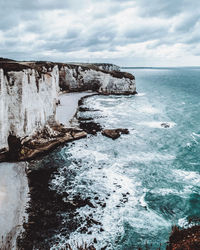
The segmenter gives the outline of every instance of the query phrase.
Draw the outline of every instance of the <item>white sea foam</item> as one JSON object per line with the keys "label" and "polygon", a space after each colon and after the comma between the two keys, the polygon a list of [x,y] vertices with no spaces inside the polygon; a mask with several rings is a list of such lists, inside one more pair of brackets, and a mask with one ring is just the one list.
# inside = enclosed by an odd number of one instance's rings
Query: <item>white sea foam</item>
{"label": "white sea foam", "polygon": [[198,139],[199,137],[200,139],[200,134],[193,132],[191,135],[191,136],[193,140],[196,144],[199,144]]}
{"label": "white sea foam", "polygon": [[189,143],[186,143],[187,148],[188,147],[191,147],[192,145],[192,144],[188,142]]}
{"label": "white sea foam", "polygon": [[191,134],[197,137],[200,137],[200,134],[198,134],[194,132]]}
{"label": "white sea foam", "polygon": [[186,171],[178,169],[174,169],[176,170],[172,170],[176,179],[180,180],[184,183],[190,184],[192,183],[194,185],[200,186],[200,174],[194,171]]}
{"label": "white sea foam", "polygon": [[165,219],[160,215],[158,215],[155,211],[147,209],[149,210],[139,210],[132,214],[133,215],[129,217],[129,224],[139,233],[142,231],[140,230],[154,231],[154,233],[162,228],[169,228],[171,225],[171,223]]}
{"label": "white sea foam", "polygon": [[169,126],[169,128],[172,128],[177,124],[173,122],[166,122],[162,121],[164,122],[154,121],[150,121],[148,122],[140,122],[136,124],[140,125],[145,126],[152,128],[165,128],[161,125],[164,124],[170,125]]}
{"label": "white sea foam", "polygon": [[154,114],[159,113],[161,112],[157,109],[151,106],[142,106],[139,108],[139,112],[147,113],[150,114]]}
{"label": "white sea foam", "polygon": [[146,95],[146,93],[141,93],[143,92],[136,94],[136,96],[141,97]]}
{"label": "white sea foam", "polygon": [[195,225],[195,223],[189,223],[186,217],[182,218],[181,217],[178,221],[178,226],[179,226],[183,228],[188,228],[189,226],[189,228]]}
{"label": "white sea foam", "polygon": [[180,192],[174,189],[166,188],[159,188],[151,191],[155,194],[166,196],[164,195],[173,194],[180,194]]}
{"label": "white sea foam", "polygon": [[144,193],[139,200],[140,203],[142,207],[143,207],[147,208],[148,206],[145,200],[145,197],[146,193]]}

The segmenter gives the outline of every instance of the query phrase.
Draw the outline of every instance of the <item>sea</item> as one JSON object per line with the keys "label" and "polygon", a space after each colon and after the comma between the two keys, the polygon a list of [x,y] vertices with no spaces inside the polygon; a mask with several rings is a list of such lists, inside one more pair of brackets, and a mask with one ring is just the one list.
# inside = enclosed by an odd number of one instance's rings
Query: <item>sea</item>
{"label": "sea", "polygon": [[[133,96],[93,96],[85,99],[84,106],[92,110],[85,112],[80,112],[76,115],[87,118],[92,118],[104,128],[127,128],[130,133],[115,140],[103,136],[100,132],[95,135],[90,135],[86,138],[68,144],[56,150],[48,156],[55,162],[58,170],[56,174],[52,175],[49,185],[50,189],[55,190],[59,194],[68,193],[67,200],[73,201],[73,197],[78,195],[84,200],[89,200],[90,204],[77,208],[74,216],[69,217],[67,213],[63,213],[63,231],[69,230],[64,234],[59,231],[53,236],[55,242],[50,249],[63,249],[69,243],[75,250],[77,245],[93,245],[96,249],[119,250],[150,249],[165,249],[173,226],[177,225],[181,228],[192,226],[199,222],[200,214],[200,67],[182,67],[180,68],[134,68],[122,69],[133,74],[136,78],[137,94]],[[72,223],[82,222],[71,230],[65,228],[66,223]],[[40,160],[43,165],[49,161],[45,158]]]}

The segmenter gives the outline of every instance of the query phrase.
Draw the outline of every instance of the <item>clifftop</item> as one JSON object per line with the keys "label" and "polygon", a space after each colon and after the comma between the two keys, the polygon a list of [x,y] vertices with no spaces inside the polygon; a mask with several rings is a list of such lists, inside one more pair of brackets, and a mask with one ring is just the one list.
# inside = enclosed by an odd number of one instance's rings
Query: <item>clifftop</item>
{"label": "clifftop", "polygon": [[59,70],[63,67],[67,67],[71,69],[78,70],[78,66],[79,68],[80,66],[82,71],[93,70],[107,74],[109,74],[116,78],[122,79],[123,77],[128,78],[131,80],[135,79],[133,75],[129,73],[120,71],[120,67],[113,64],[93,63],[95,64],[79,63],[61,63],[57,62],[41,61],[15,61],[10,59],[4,58],[0,58],[0,69],[3,69],[6,75],[9,72],[14,71],[16,72],[21,71],[25,69],[34,69],[36,70],[40,73],[45,73],[51,70],[54,66],[58,66]]}
{"label": "clifftop", "polygon": [[[0,58],[0,145],[0,151],[2,148],[4,153],[8,148],[8,140],[9,136],[13,136],[22,139],[27,137],[31,138],[37,133],[41,134],[46,126],[55,127],[56,122],[56,107],[59,103],[59,93],[63,91],[68,92],[94,91],[100,94],[109,95],[109,94],[118,95],[131,95],[136,94],[135,78],[132,74],[111,69],[118,69],[116,65],[104,64],[76,64],[62,63],[43,61],[16,61],[4,58]],[[60,132],[53,129],[52,134]],[[0,162],[1,160],[1,151],[0,153]]]}

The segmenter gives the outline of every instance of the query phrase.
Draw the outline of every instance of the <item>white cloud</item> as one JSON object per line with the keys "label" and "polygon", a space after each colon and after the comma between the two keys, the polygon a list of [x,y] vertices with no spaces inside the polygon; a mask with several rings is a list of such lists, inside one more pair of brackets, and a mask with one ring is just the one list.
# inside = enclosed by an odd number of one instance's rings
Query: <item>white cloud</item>
{"label": "white cloud", "polygon": [[194,65],[198,65],[200,61],[199,48],[200,8],[199,10],[200,3],[196,0],[187,1],[187,0],[168,1],[152,0],[150,4],[148,0],[92,0],[73,1],[67,0],[57,0],[31,1],[19,0],[14,2],[10,0],[0,0],[0,13],[1,17],[0,26],[0,56],[9,57],[16,59],[37,60],[76,61],[106,61],[118,64],[138,66],[147,66]]}

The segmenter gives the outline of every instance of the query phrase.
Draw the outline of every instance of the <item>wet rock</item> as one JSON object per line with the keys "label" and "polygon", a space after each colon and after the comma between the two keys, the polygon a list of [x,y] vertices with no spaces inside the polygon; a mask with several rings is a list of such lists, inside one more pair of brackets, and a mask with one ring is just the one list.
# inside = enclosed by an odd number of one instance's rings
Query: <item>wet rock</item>
{"label": "wet rock", "polygon": [[168,123],[161,123],[161,127],[166,128],[170,128],[170,124]]}
{"label": "wet rock", "polygon": [[120,137],[122,133],[123,134],[129,134],[129,130],[128,129],[124,129],[121,128],[117,129],[105,129],[102,131],[102,135],[103,135],[110,138],[114,140]]}
{"label": "wet rock", "polygon": [[79,120],[80,121],[85,121],[83,122],[88,121],[92,121],[94,119],[91,117],[87,117],[89,118],[84,117],[80,117]]}
{"label": "wet rock", "polygon": [[6,148],[2,148],[4,149],[0,149],[0,162],[6,161],[7,157],[7,154],[8,152]]}
{"label": "wet rock", "polygon": [[22,146],[20,138],[16,137],[18,136],[12,135],[10,134],[8,137],[8,143],[9,149],[8,156],[8,160],[13,161],[14,161],[18,160],[20,151],[21,151]]}
{"label": "wet rock", "polygon": [[[39,134],[37,133],[30,138],[26,138],[26,137],[22,139],[21,144],[19,144],[19,142],[15,142],[15,144],[13,142],[14,138],[9,138],[10,144],[11,145],[10,150],[9,157],[13,156],[13,154],[15,158],[18,157],[18,160],[27,160],[32,159],[36,157],[44,155],[48,153],[53,150],[60,145],[65,144],[63,143],[69,142],[83,138],[87,136],[87,133],[80,129],[71,128],[67,128],[61,125],[54,125],[50,126],[46,126]],[[19,145],[14,148],[12,148],[13,143],[15,145],[18,143],[18,144]]]}
{"label": "wet rock", "polygon": [[89,134],[93,134],[94,135],[98,132],[102,130],[102,128],[100,124],[93,122],[81,122],[80,120],[80,128],[82,129]]}
{"label": "wet rock", "polygon": [[182,229],[182,230],[176,226],[173,227],[172,230],[169,240],[169,241],[168,245],[166,249],[169,250],[176,250],[187,249],[196,250],[200,249],[200,225],[197,225],[190,228],[184,229]]}
{"label": "wet rock", "polygon": [[102,206],[104,209],[106,207],[106,203],[103,203]]}
{"label": "wet rock", "polygon": [[79,111],[82,112],[87,112],[88,111],[93,112],[100,111],[100,110],[88,108],[86,107],[79,107]]}
{"label": "wet rock", "polygon": [[85,227],[84,227],[80,229],[80,232],[83,233],[87,233],[88,229]]}

